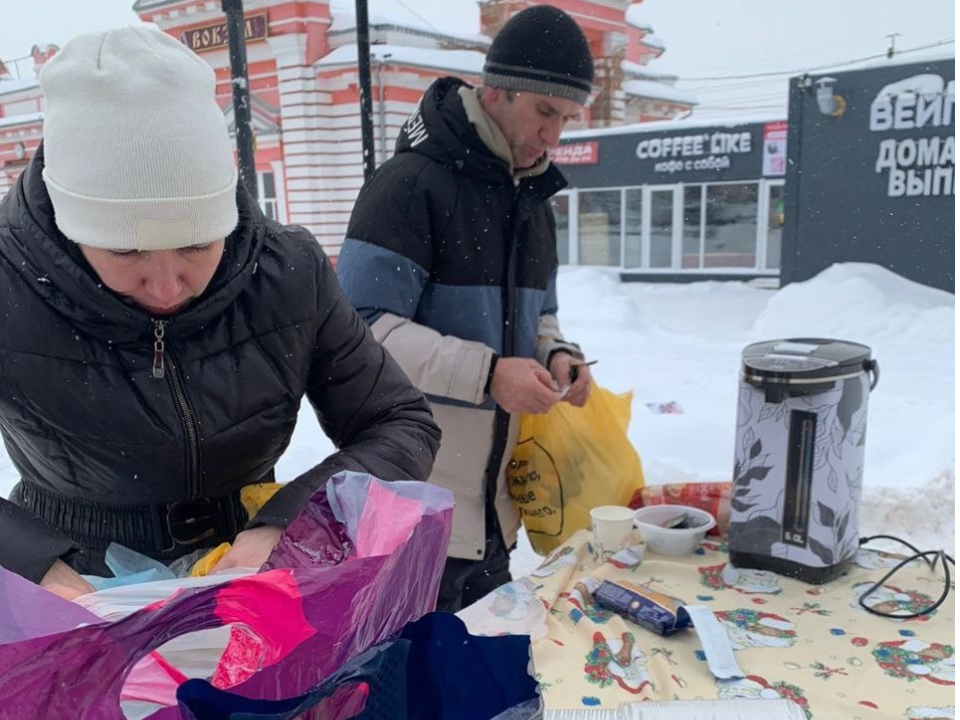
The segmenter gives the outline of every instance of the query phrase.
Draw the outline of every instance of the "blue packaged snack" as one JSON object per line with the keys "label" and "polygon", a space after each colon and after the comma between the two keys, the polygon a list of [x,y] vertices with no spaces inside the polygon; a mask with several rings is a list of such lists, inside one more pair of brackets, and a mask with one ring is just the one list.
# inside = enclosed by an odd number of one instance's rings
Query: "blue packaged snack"
{"label": "blue packaged snack", "polygon": [[682,600],[640,586],[627,581],[614,581],[604,580],[593,594],[594,600],[603,607],[661,636],[668,636],[692,626],[692,622]]}

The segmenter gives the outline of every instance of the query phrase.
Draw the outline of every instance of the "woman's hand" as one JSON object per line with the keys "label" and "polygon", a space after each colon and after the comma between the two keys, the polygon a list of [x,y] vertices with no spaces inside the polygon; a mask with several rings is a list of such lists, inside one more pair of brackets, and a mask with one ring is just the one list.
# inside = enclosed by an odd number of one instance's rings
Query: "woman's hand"
{"label": "woman's hand", "polygon": [[236,537],[231,548],[212,569],[213,573],[224,570],[236,568],[252,568],[259,569],[268,559],[283,532],[282,528],[266,525],[240,532]]}
{"label": "woman's hand", "polygon": [[94,592],[93,586],[89,583],[78,573],[63,561],[58,558],[40,581],[40,586],[62,598],[71,601],[78,597]]}

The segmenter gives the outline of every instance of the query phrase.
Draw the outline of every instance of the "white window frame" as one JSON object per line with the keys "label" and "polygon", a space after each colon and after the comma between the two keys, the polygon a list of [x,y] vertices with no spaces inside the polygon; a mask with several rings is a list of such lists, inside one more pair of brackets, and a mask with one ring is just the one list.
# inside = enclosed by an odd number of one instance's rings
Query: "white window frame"
{"label": "white window frame", "polygon": [[620,256],[620,261],[618,265],[608,265],[603,267],[623,269],[624,258],[625,226],[625,187],[587,187],[572,189],[560,194],[569,194],[570,198],[569,210],[571,221],[571,225],[569,233],[569,255],[571,259],[571,265],[580,265],[579,258],[579,197],[580,193],[602,192],[607,193],[620,192],[620,236],[619,240]]}
{"label": "white window frame", "polygon": [[[266,216],[271,217],[267,211],[267,203],[272,203],[274,211],[274,219],[283,224],[287,223],[285,203],[282,198],[283,192],[284,178],[282,172],[282,164],[274,161],[268,171],[256,172],[258,197],[258,204]],[[266,173],[272,173],[275,193],[272,198],[266,198],[264,177]]]}
{"label": "white window frame", "polygon": [[[673,272],[677,270],[682,249],[682,183],[660,184],[643,186],[641,265],[643,269],[652,272]],[[666,267],[651,267],[650,260],[650,252],[652,213],[651,193],[667,191],[672,192],[672,228],[670,265]]]}
{"label": "white window frame", "polygon": [[[646,204],[645,186],[641,185],[633,185],[621,187],[621,256],[620,269],[628,272],[633,271],[645,270],[644,261],[643,249],[645,241],[644,224],[644,216]],[[640,265],[635,267],[631,266],[626,266],[626,222],[627,216],[626,209],[626,193],[633,190],[639,190],[641,194],[640,244]]]}
{"label": "white window frame", "polygon": [[[764,206],[765,179],[760,179],[707,182],[702,183],[701,198],[701,247],[700,272],[715,274],[741,274],[745,272],[761,274],[779,274],[779,271],[764,270],[761,258],[761,252],[765,253],[765,233]],[[752,184],[757,185],[757,224],[755,238],[755,265],[751,267],[726,267],[704,268],[705,254],[706,193],[709,186],[735,185],[745,185]]]}
{"label": "white window frame", "polygon": [[[572,188],[560,194],[568,196],[569,227],[568,236],[568,254],[571,265],[580,265],[579,240],[580,209],[579,200],[580,192],[620,192],[620,258],[619,269],[626,272],[704,274],[716,275],[749,273],[760,275],[779,276],[780,268],[766,269],[766,230],[769,217],[768,196],[770,186],[783,186],[786,182],[781,178],[754,178],[754,179],[635,185],[612,187],[594,187]],[[756,266],[732,268],[704,268],[707,189],[711,186],[753,184],[757,186],[757,227],[755,241]],[[650,268],[651,192],[673,190],[671,254],[671,265],[667,267]],[[682,268],[684,193],[688,187],[700,187],[699,244],[699,263],[697,268]],[[626,190],[642,190],[640,266],[626,267]]]}
{"label": "white window frame", "polygon": [[[759,206],[758,213],[758,232],[757,243],[758,247],[757,258],[757,271],[768,274],[779,274],[779,268],[775,269],[767,268],[767,234],[769,219],[769,200],[770,188],[785,185],[785,179],[769,179],[761,179],[759,190],[761,194],[762,202],[758,202]],[[782,246],[781,248],[781,265],[782,263]]]}
{"label": "white window frame", "polygon": [[569,264],[573,266],[579,266],[579,188],[568,193],[568,256]]}

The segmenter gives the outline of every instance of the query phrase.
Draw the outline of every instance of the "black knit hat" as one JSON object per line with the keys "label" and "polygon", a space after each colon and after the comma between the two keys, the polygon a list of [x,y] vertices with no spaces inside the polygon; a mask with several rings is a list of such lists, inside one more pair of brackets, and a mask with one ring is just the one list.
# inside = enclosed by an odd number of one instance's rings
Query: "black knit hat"
{"label": "black knit hat", "polygon": [[592,56],[587,40],[573,19],[563,11],[549,5],[536,5],[528,8],[510,18],[494,39],[487,54],[482,76],[484,86],[544,94],[572,100],[582,105],[586,103],[592,88],[594,73]]}

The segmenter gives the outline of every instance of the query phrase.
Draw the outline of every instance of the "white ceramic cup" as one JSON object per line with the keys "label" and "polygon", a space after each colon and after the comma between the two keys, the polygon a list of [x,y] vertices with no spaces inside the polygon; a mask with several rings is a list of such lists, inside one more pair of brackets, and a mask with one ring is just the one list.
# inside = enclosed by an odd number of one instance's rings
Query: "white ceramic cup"
{"label": "white ceramic cup", "polygon": [[620,550],[630,545],[633,527],[634,511],[624,506],[607,505],[593,508],[590,513],[592,524],[596,556],[601,560],[605,560]]}

